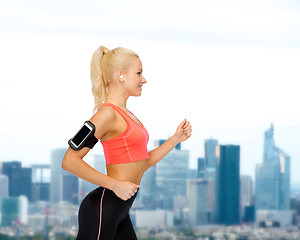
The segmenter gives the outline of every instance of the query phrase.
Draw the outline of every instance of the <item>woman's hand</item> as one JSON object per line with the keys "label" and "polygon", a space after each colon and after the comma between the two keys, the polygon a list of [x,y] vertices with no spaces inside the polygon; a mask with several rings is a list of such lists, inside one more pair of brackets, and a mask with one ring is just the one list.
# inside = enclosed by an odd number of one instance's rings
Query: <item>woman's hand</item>
{"label": "woman's hand", "polygon": [[137,191],[140,186],[128,181],[117,181],[116,185],[115,186],[112,190],[119,198],[125,201],[131,198]]}
{"label": "woman's hand", "polygon": [[192,130],[192,125],[191,127],[190,122],[185,119],[177,128],[176,133],[174,135],[179,142],[182,142],[186,140],[191,136]]}

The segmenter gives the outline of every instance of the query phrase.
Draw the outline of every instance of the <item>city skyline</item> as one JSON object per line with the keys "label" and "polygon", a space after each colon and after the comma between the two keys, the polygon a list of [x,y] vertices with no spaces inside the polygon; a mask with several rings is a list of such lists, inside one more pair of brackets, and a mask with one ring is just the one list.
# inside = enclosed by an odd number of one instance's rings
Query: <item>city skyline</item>
{"label": "city skyline", "polygon": [[[188,168],[189,151],[181,148],[179,143],[163,160],[146,172],[145,182],[141,182],[141,191],[134,204],[132,210],[136,227],[154,228],[157,224],[170,227],[188,224],[189,227],[216,224],[234,225],[255,223],[257,227],[263,227],[271,221],[273,227],[288,227],[295,224],[289,206],[292,200],[289,189],[290,184],[289,179],[289,156],[274,144],[273,125],[264,132],[264,163],[270,163],[280,161],[281,168],[279,172],[284,174],[277,177],[277,173],[272,177],[270,171],[259,174],[265,181],[268,177],[279,179],[279,187],[283,192],[273,199],[279,199],[278,208],[272,208],[269,214],[264,211],[258,211],[259,220],[254,220],[254,199],[267,199],[264,195],[266,191],[254,193],[251,189],[253,186],[251,177],[240,174],[240,145],[225,145],[219,144],[217,139],[208,139],[203,145],[206,149],[204,157],[198,159],[198,170],[192,171]],[[51,150],[51,165],[34,165],[30,171],[19,162],[3,162],[2,174],[8,175],[9,181],[2,182],[9,186],[9,196],[2,198],[3,226],[11,226],[14,217],[18,216],[22,217],[22,223],[27,223],[27,219],[43,219],[43,209],[49,205],[51,211],[69,203],[67,208],[72,210],[66,219],[66,224],[77,227],[74,219],[76,212],[74,206],[78,206],[85,195],[95,187],[65,171],[60,168],[62,157],[67,149],[63,148]],[[105,159],[102,155],[97,155],[90,164],[99,170],[104,171]],[[48,175],[46,168],[51,170],[51,182],[44,184],[44,174]],[[15,204],[14,211],[3,210],[7,204]],[[17,208],[18,203],[21,209],[36,209],[27,216],[25,212]],[[163,143],[166,139],[159,139],[154,143],[158,146]],[[27,191],[28,181],[32,181],[32,190]],[[40,222],[35,229],[39,232],[44,223]],[[52,217],[60,218],[59,213]],[[26,198],[19,197],[26,194]]]}
{"label": "city skyline", "polygon": [[[195,155],[195,152],[193,152],[193,149],[186,148],[184,143],[180,144],[183,146],[181,148],[189,151],[189,169],[197,169],[198,158],[202,158],[205,154],[205,145],[206,141],[216,140],[219,144],[217,145],[236,144],[241,146],[241,156],[240,167],[241,175],[248,175],[252,177],[255,182],[255,169],[256,165],[263,161],[263,136],[261,142],[262,146],[260,148],[261,154],[261,158],[256,161],[256,162],[252,164],[253,168],[251,169],[247,168],[247,172],[242,166],[246,163],[243,162],[243,157],[246,153],[243,153],[244,146],[240,142],[236,141],[226,142],[221,140],[217,138],[212,138],[212,136],[206,139],[200,144],[200,148],[202,150],[200,155]],[[32,165],[39,164],[50,164],[51,160],[51,153],[52,149],[61,149],[68,148],[67,142],[64,146],[60,146],[47,150],[43,151],[47,154],[43,158],[40,156],[37,157],[39,160],[42,159],[44,160],[38,162],[36,161],[28,161],[27,157],[22,157],[21,159],[15,158],[4,158],[0,154],[0,162],[7,161],[21,161],[24,167],[28,167]],[[95,156],[99,155],[103,155],[103,150],[99,143],[90,152],[84,159],[89,163]],[[293,168],[291,168],[291,183],[292,187],[300,187],[300,180],[296,179],[295,181],[293,174]],[[150,150],[156,146],[157,139],[164,139],[162,138],[158,138],[152,141],[151,137],[148,146],[152,146],[152,148],[148,148],[150,152]],[[274,130],[275,139],[276,143],[282,141],[277,141],[276,136],[276,125]],[[291,154],[291,163],[295,165],[294,159]],[[290,148],[284,148],[285,150]],[[199,145],[198,149],[199,152]],[[24,161],[22,160],[27,159]],[[279,145],[281,144],[276,144]]]}
{"label": "city skyline", "polygon": [[[146,228],[150,233],[156,226],[168,228],[172,227],[177,229],[188,228],[193,232],[199,228],[213,226],[218,227],[243,225],[259,229],[265,228],[270,226],[283,229],[295,226],[300,222],[299,214],[295,213],[299,210],[292,202],[300,202],[298,198],[292,197],[290,191],[290,160],[289,155],[279,148],[275,143],[272,124],[264,133],[264,153],[263,164],[258,165],[258,169],[264,164],[271,164],[275,166],[275,171],[269,166],[264,168],[268,171],[259,171],[259,181],[256,186],[268,187],[268,189],[255,188],[255,195],[253,189],[253,182],[251,177],[240,174],[240,145],[227,144],[222,146],[217,139],[207,139],[203,145],[206,149],[203,157],[198,159],[198,170],[189,169],[189,151],[181,148],[181,144],[177,145],[167,156],[146,172],[145,176],[140,184],[141,188],[130,212],[134,225],[137,229]],[[83,198],[97,186],[89,183],[61,169],[62,158],[67,149],[61,148],[51,150],[51,163],[47,165],[33,165],[31,169],[23,166],[21,162],[2,162],[1,173],[8,177],[8,181],[0,175],[3,189],[10,189],[0,200],[2,216],[0,225],[10,227],[1,231],[5,233],[14,229],[14,219],[19,217],[21,223],[26,226],[23,231],[32,231],[39,233],[50,226],[55,227],[50,231],[55,233],[57,228],[72,229],[72,235],[76,235],[76,230],[78,226],[76,219],[78,208]],[[99,154],[89,164],[105,174],[105,157]],[[158,139],[155,143],[155,147],[163,144],[167,139]],[[51,170],[51,182],[45,182],[45,176],[49,175],[47,170]],[[46,221],[51,215],[51,223]],[[34,226],[31,221],[39,221]],[[65,214],[60,210],[66,209]],[[270,207],[264,209],[266,204]],[[52,212],[48,217],[48,212]]]}
{"label": "city skyline", "polygon": [[[194,170],[198,171],[198,176],[200,176],[199,167],[200,166],[204,167],[204,171],[207,168],[214,168],[214,163],[215,164],[213,148],[217,146],[225,145],[222,143],[220,143],[218,139],[214,139],[211,137],[210,139],[206,139],[203,144],[203,155],[197,158],[196,163],[196,167],[191,167],[190,160],[191,162],[191,151],[188,149],[182,148],[182,143],[177,145],[176,148],[186,152],[188,156],[188,170]],[[48,166],[47,164],[38,164],[31,162],[25,164],[19,159],[11,159],[1,160],[0,158],[0,165],[3,162],[14,162],[16,161],[22,163],[22,167],[42,168]],[[92,149],[92,153],[86,156],[84,159],[88,164],[93,164],[94,158],[104,158],[104,154],[100,152],[96,152]],[[51,164],[54,158],[51,156],[56,152],[60,154],[60,158],[62,159],[65,151],[69,147],[68,146],[56,148],[50,150],[49,154],[50,158],[49,162],[45,163]],[[272,144],[269,151],[272,151],[272,146],[277,149],[275,145],[274,132],[274,126],[271,124],[272,134],[271,133],[272,139]],[[44,171],[44,182],[51,182],[51,173],[49,176],[49,171]],[[156,147],[163,143],[166,139],[157,139],[153,141],[153,146]],[[240,171],[240,176],[245,175],[250,176],[255,182],[255,173],[257,165],[253,168],[254,172],[254,175],[250,174],[246,174]],[[294,183],[290,178],[289,182],[292,188],[298,188],[299,186],[298,182]],[[101,169],[101,172],[106,173],[105,166],[105,162],[97,168]],[[167,161],[161,164],[168,166],[167,159],[172,157],[169,153],[166,158],[161,161]],[[56,171],[60,172],[64,171],[63,170],[60,165],[55,165]],[[264,159],[266,154],[266,150],[264,150],[263,157],[260,161],[265,161]],[[264,132],[265,135],[270,130],[269,130]],[[41,177],[40,172],[38,177]],[[233,145],[232,144],[225,144],[226,145]],[[288,153],[282,152],[286,155]],[[288,156],[290,159],[291,157],[289,154]],[[57,180],[54,178],[55,182]]]}

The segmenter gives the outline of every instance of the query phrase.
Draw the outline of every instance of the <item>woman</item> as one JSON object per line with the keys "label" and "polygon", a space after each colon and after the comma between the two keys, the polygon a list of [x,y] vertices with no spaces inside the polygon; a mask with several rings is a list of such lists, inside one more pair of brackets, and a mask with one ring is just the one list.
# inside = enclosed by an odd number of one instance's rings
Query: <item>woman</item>
{"label": "woman", "polygon": [[95,126],[94,136],[102,142],[106,161],[107,175],[100,173],[83,161],[83,157],[89,152],[90,148],[86,147],[76,151],[69,147],[64,157],[62,164],[63,169],[85,180],[95,184],[101,186],[88,194],[82,202],[79,211],[79,225],[78,240],[120,239],[125,240],[137,239],[129,215],[129,210],[136,196],[144,172],[160,161],[165,156],[179,143],[188,139],[191,135],[192,130],[189,122],[185,120],[179,125],[174,135],[163,144],[150,152],[146,151],[149,138],[147,131],[142,124],[126,107],[127,100],[131,96],[141,96],[143,85],[147,82],[143,75],[143,66],[137,54],[130,50],[123,48],[117,48],[110,51],[102,45],[94,52],[91,63],[91,69],[92,91],[94,96],[96,112],[89,121]]}

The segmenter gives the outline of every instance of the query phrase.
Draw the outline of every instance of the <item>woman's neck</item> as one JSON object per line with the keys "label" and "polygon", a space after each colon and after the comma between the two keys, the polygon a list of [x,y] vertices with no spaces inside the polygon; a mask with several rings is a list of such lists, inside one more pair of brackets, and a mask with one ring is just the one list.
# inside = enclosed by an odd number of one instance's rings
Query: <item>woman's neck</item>
{"label": "woman's neck", "polygon": [[111,103],[123,109],[127,109],[126,106],[127,102],[127,98],[123,97],[125,96],[121,96],[117,98],[112,99],[114,98],[107,99],[106,98],[105,103]]}

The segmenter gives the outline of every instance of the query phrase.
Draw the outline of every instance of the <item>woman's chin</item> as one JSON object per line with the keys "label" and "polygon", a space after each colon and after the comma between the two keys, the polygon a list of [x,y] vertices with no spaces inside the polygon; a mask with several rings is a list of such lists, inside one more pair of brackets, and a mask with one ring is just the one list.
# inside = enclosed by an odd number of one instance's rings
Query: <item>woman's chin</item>
{"label": "woman's chin", "polygon": [[142,91],[137,91],[139,92],[135,92],[132,96],[136,96],[137,97],[142,95]]}

